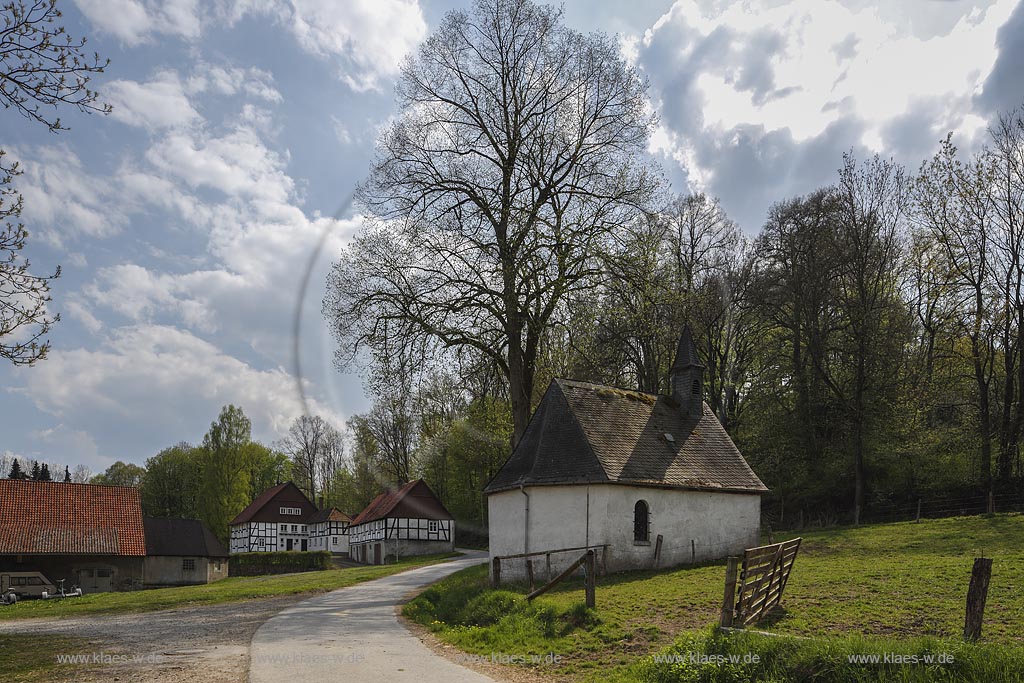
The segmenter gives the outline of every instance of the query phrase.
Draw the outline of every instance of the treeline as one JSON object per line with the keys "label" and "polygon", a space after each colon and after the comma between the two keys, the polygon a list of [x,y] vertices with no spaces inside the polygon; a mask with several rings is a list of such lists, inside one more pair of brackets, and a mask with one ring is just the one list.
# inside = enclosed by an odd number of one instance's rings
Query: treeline
{"label": "treeline", "polygon": [[[889,160],[844,158],[834,183],[773,205],[758,236],[747,239],[715,200],[700,194],[678,198],[621,231],[621,249],[608,260],[607,277],[590,292],[566,298],[563,319],[545,331],[536,371],[534,406],[552,377],[562,376],[654,392],[667,392],[667,373],[683,323],[693,325],[705,368],[704,396],[771,492],[764,507],[774,521],[854,522],[877,508],[919,499],[1024,491],[1020,441],[1024,412],[1024,357],[1024,116],[1017,110],[994,121],[988,142],[969,159],[961,159],[949,139],[914,173]],[[479,491],[507,455],[511,411],[500,373],[477,353],[450,355],[435,347],[433,369],[407,406],[386,398],[374,407],[377,422],[415,421],[419,428],[410,465],[450,498],[455,490],[475,493],[476,514],[467,499],[459,513],[484,522],[485,501]],[[454,398],[443,400],[445,386]]]}

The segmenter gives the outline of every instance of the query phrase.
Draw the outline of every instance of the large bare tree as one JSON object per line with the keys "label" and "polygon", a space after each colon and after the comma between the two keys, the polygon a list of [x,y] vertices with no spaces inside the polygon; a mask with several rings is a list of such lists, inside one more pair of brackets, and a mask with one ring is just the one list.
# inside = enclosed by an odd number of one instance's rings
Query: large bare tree
{"label": "large bare tree", "polygon": [[617,227],[627,223],[650,199],[658,178],[641,160],[654,119],[645,97],[646,85],[635,69],[625,63],[614,40],[601,34],[583,35],[561,25],[562,10],[521,0],[478,0],[469,11],[452,11],[403,68],[397,90],[399,115],[379,141],[377,159],[358,196],[368,217],[365,227],[341,257],[330,274],[324,309],[340,342],[339,365],[346,366],[366,347],[388,363],[408,350],[474,350],[490,358],[507,378],[514,425],[512,443],[518,443],[530,418],[537,360],[545,330],[558,323],[569,294],[593,286],[603,272],[602,258]]}

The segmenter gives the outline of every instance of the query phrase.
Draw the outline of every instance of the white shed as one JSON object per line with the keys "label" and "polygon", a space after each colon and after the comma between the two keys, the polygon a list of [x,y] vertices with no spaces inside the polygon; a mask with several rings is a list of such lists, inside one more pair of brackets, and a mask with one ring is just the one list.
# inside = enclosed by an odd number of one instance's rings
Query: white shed
{"label": "white shed", "polygon": [[[761,495],[768,489],[753,472],[702,397],[702,370],[688,326],[683,332],[670,374],[670,397],[563,379],[554,379],[539,404],[524,435],[511,456],[484,490],[488,494],[490,556],[494,557],[584,547],[595,547],[606,571],[633,570],[715,560],[758,545]],[[502,579],[525,577],[525,559],[502,561]],[[559,571],[579,556],[579,550],[550,556],[550,572]],[[535,574],[542,577],[549,568],[546,556],[535,557]]]}

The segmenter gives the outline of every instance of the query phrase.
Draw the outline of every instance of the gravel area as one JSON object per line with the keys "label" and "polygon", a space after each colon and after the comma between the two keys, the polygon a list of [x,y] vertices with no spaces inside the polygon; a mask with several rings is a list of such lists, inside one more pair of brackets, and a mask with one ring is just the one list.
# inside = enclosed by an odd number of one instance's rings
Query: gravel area
{"label": "gravel area", "polygon": [[82,651],[66,654],[85,654],[92,658],[98,656],[107,662],[89,662],[76,677],[75,681],[119,681],[125,683],[170,683],[174,682],[243,683],[247,679],[250,642],[253,634],[262,623],[284,608],[308,598],[308,595],[291,595],[273,598],[149,612],[54,619],[31,619],[0,622],[0,634],[53,634],[87,639],[89,646]]}

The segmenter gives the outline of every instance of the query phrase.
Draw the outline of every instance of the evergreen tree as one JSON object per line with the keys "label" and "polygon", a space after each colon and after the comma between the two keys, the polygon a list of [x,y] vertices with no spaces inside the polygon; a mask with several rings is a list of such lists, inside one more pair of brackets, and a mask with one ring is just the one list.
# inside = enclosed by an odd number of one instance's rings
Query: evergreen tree
{"label": "evergreen tree", "polygon": [[40,473],[39,481],[52,481],[51,474],[49,470],[48,464],[44,463],[41,468]]}
{"label": "evergreen tree", "polygon": [[65,467],[64,480],[63,478],[64,483],[70,483],[71,481],[71,476],[70,471],[68,466]]}
{"label": "evergreen tree", "polygon": [[24,474],[21,467],[20,462],[16,459],[14,459],[8,477],[10,479],[20,479],[24,478]]}
{"label": "evergreen tree", "polygon": [[34,461],[31,473],[31,479],[34,481],[39,481],[41,476],[41,471],[40,466],[38,461]]}

